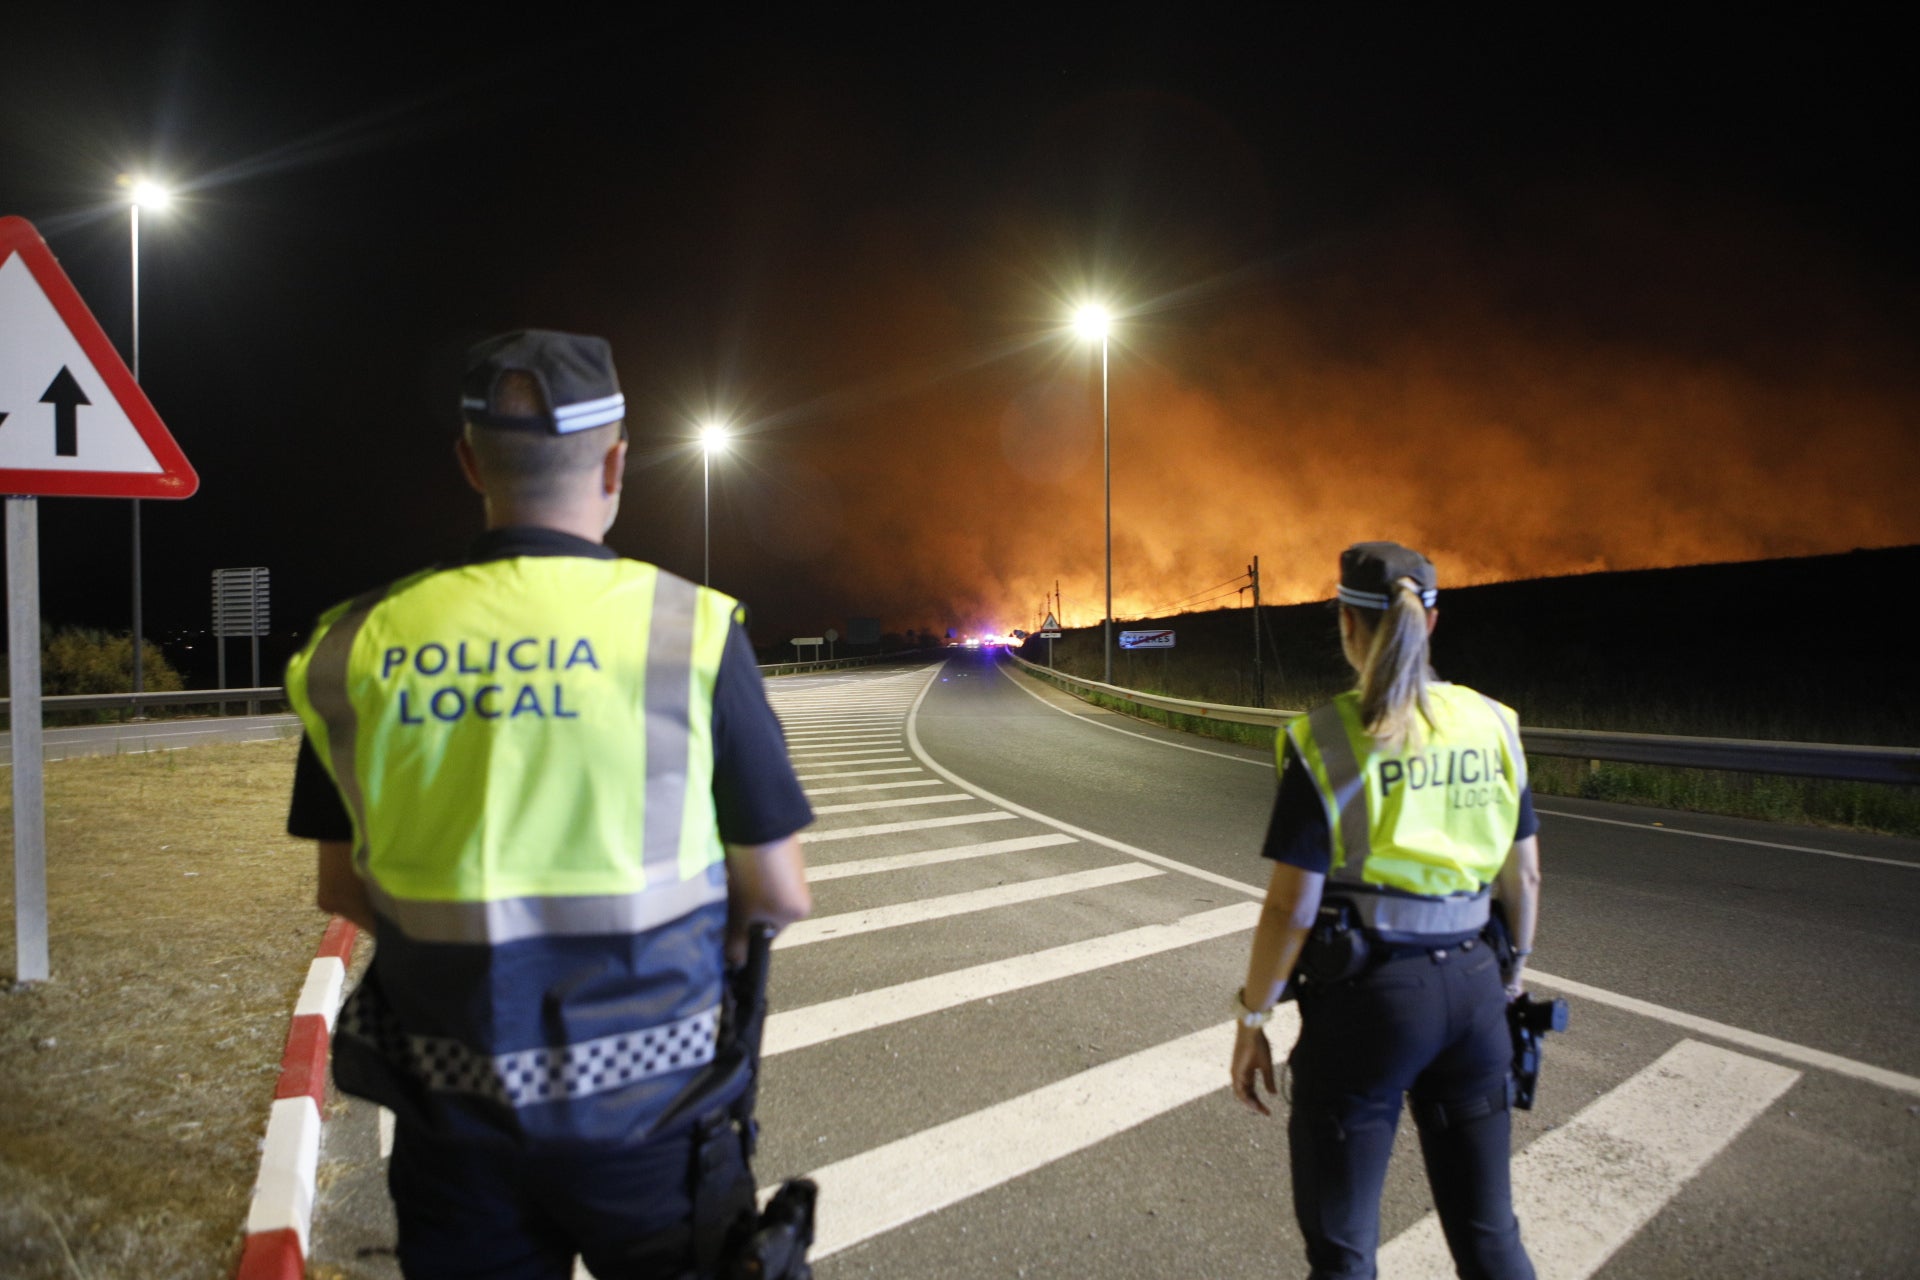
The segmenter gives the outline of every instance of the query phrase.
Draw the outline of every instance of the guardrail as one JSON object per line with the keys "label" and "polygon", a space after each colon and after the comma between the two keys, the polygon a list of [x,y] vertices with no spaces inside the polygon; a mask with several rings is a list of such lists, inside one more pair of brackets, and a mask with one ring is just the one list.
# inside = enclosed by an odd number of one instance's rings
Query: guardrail
{"label": "guardrail", "polygon": [[[191,706],[241,702],[285,702],[285,692],[283,687],[257,687],[219,690],[189,690],[143,693],[120,693],[42,696],[44,712],[88,710],[123,710],[132,712],[151,707]],[[10,698],[0,698],[0,715],[11,715]]]}
{"label": "guardrail", "polygon": [[[1523,747],[1531,755],[1881,783],[1920,784],[1920,749],[1536,728],[1521,726]],[[1279,728],[1300,712],[1201,702],[1142,692],[1068,675],[1009,654],[1022,668],[1071,692],[1086,691],[1196,719]]]}
{"label": "guardrail", "polygon": [[[144,693],[120,693],[43,696],[42,701],[44,712],[95,710],[119,710],[137,712],[145,708],[188,706],[234,703],[285,702],[285,687],[258,687],[217,690],[190,690]],[[815,661],[759,665],[764,676],[774,676],[868,665],[919,657],[926,651],[913,650]],[[10,699],[0,696],[0,717],[10,715]]]}

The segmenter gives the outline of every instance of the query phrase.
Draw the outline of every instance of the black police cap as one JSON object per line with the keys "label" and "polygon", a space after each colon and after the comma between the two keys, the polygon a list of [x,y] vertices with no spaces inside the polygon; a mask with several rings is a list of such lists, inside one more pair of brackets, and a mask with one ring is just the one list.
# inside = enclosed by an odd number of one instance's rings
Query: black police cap
{"label": "black police cap", "polygon": [[1417,587],[1423,604],[1430,609],[1437,602],[1437,576],[1433,564],[1421,553],[1394,542],[1377,541],[1357,543],[1346,549],[1340,557],[1341,574],[1337,597],[1341,603],[1370,610],[1384,610],[1391,605],[1394,583],[1403,578],[1411,579]]}
{"label": "black police cap", "polygon": [[[476,426],[562,435],[622,421],[625,401],[619,389],[609,345],[603,338],[544,330],[522,330],[499,335],[477,344],[469,352],[461,386],[461,407],[464,420]],[[528,375],[539,388],[542,407],[532,415],[501,412],[498,394],[501,378],[510,372]]]}

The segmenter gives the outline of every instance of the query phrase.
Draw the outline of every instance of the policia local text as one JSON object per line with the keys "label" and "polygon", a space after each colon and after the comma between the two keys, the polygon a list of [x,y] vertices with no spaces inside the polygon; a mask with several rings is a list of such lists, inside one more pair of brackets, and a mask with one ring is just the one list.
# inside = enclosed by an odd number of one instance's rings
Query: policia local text
{"label": "policia local text", "polygon": [[[563,673],[579,667],[601,670],[592,646],[585,636],[566,643],[556,637],[524,637],[507,643],[497,639],[423,644],[411,650],[399,645],[383,651],[380,673],[383,682],[408,673],[430,678],[443,675],[490,676],[509,671],[523,674],[537,672]],[[429,718],[451,724],[470,714],[483,719],[515,718],[525,714],[563,719],[578,718],[578,711],[567,706],[565,683],[556,680],[549,684],[521,680],[510,694],[507,683],[484,684],[473,690],[461,684],[446,684],[414,701],[415,690],[400,689],[397,700],[398,717],[401,724],[425,724]]]}

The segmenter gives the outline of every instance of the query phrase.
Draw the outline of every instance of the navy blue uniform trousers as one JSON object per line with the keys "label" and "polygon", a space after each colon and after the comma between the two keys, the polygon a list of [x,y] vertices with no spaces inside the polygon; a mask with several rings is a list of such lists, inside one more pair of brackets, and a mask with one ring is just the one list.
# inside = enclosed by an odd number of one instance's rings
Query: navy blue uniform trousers
{"label": "navy blue uniform trousers", "polygon": [[1404,950],[1347,982],[1301,986],[1302,1035],[1290,1058],[1292,1101],[1289,1134],[1295,1208],[1314,1280],[1373,1278],[1379,1237],[1379,1202],[1403,1101],[1410,1093],[1435,1206],[1460,1276],[1468,1280],[1531,1280],[1535,1273],[1521,1244],[1510,1192],[1510,1114],[1506,1092],[1512,1052],[1496,958],[1483,942],[1440,950]]}
{"label": "navy blue uniform trousers", "polygon": [[[448,1141],[404,1122],[398,1124],[388,1174],[399,1230],[398,1257],[407,1280],[570,1280],[576,1253],[599,1280],[693,1280],[692,1195],[695,1180],[693,1136],[685,1129],[634,1148],[525,1149],[509,1145]],[[720,1155],[738,1163],[736,1176],[748,1177],[737,1139],[722,1138]]]}

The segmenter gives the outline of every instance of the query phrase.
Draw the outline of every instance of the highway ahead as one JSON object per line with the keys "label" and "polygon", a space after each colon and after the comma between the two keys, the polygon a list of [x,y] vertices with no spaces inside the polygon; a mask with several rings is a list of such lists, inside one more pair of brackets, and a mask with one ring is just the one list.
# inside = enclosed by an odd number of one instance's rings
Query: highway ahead
{"label": "highway ahead", "polygon": [[[970,653],[929,668],[780,679],[769,685],[820,819],[806,840],[817,915],[782,936],[775,958],[759,1170],[764,1186],[803,1172],[821,1182],[820,1277],[1264,1277],[1305,1272],[1289,1206],[1283,1121],[1249,1117],[1227,1095],[1227,997],[1239,982],[1265,870],[1256,853],[1274,783],[1265,753],[1192,739],[1089,708]],[[1544,907],[1535,988],[1570,998],[1573,1029],[1551,1042],[1537,1110],[1517,1116],[1515,1177],[1524,1233],[1543,1277],[1912,1276],[1920,1244],[1920,844],[1543,798]],[[352,1108],[328,1128],[313,1256],[352,1275],[387,1276],[374,1118]],[[1450,1276],[1408,1123],[1387,1182],[1382,1275]]]}

